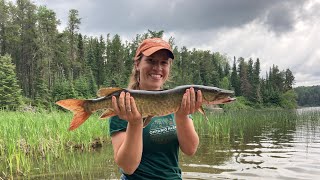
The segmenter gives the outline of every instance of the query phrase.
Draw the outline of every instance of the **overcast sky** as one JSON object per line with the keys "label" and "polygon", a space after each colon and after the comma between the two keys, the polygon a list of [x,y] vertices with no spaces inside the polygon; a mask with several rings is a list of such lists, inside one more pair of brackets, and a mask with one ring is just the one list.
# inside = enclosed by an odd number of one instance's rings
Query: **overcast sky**
{"label": "overcast sky", "polygon": [[218,52],[228,55],[231,64],[234,57],[244,57],[247,61],[250,57],[255,60],[259,57],[261,64],[261,76],[274,64],[278,66],[280,70],[290,69],[294,74],[297,86],[320,85],[320,0],[116,0],[112,1],[98,0],[33,0],[38,5],[45,5],[57,13],[57,18],[61,20],[61,28],[64,28],[67,22],[68,13],[70,9],[78,9],[81,20],[80,32],[86,35],[95,36],[111,34],[112,35],[119,34],[123,39],[131,41],[137,34],[145,33],[148,29],[157,31],[164,30],[166,41],[171,36],[175,37],[175,42],[178,47],[186,46],[190,50],[194,48]]}

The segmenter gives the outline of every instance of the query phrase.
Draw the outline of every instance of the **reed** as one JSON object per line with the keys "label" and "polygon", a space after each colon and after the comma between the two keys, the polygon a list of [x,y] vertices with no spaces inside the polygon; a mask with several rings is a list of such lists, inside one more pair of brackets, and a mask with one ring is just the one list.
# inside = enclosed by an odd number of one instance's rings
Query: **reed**
{"label": "reed", "polygon": [[0,127],[1,131],[0,136],[0,160],[5,163],[0,163],[0,168],[2,171],[0,177],[5,176],[23,175],[27,174],[31,171],[30,162],[38,159],[45,160],[50,167],[51,158],[58,158],[67,152],[76,150],[87,151],[91,151],[93,146],[100,145],[109,140],[108,131],[108,122],[105,120],[98,120],[97,116],[92,117],[78,129],[75,131],[68,131],[69,124],[72,117],[72,113],[57,112],[59,111],[49,112],[16,112],[0,111]]}
{"label": "reed", "polygon": [[215,141],[220,141],[227,142],[231,140],[240,139],[245,139],[249,140],[253,138],[252,135],[261,134],[266,129],[278,126],[281,124],[280,127],[284,126],[289,128],[295,125],[297,117],[296,111],[284,110],[254,110],[248,111],[242,110],[244,111],[231,111],[223,113],[210,113],[207,115],[209,120],[207,121],[199,114],[193,115],[195,127],[198,133],[202,135],[207,137],[211,137]]}

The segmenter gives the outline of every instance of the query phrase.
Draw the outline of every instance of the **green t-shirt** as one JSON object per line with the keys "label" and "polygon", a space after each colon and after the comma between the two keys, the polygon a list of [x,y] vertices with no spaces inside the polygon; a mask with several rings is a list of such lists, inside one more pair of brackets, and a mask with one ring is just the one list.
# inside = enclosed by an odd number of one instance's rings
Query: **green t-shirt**
{"label": "green t-shirt", "polygon": [[[150,122],[143,130],[143,150],[141,162],[138,167],[136,171],[131,175],[127,175],[125,174],[128,179],[137,179],[141,180],[146,179],[181,179],[181,170],[179,167],[178,161],[179,145],[176,130],[176,125],[174,119],[174,115],[170,113],[170,115],[158,117],[153,117]],[[117,132],[121,131],[125,131],[127,127],[127,121],[119,119],[117,115],[109,119],[110,135]]]}

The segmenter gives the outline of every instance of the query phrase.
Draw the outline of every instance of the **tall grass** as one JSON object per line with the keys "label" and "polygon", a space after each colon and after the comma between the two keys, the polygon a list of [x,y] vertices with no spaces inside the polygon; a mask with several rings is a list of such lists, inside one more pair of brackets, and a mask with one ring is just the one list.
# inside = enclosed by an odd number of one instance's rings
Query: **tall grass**
{"label": "tall grass", "polygon": [[98,120],[97,114],[87,120],[84,124],[74,131],[68,131],[69,124],[72,118],[72,113],[66,112],[45,112],[47,111],[32,113],[34,112],[16,112],[0,111],[0,171],[3,175],[2,176],[24,175],[31,171],[30,163],[36,159],[48,160],[47,163],[50,164],[51,157],[61,157],[67,151],[78,149],[84,151],[88,151],[92,150],[92,146],[108,141],[108,124],[106,120]]}
{"label": "tall grass", "polygon": [[198,133],[207,137],[211,137],[215,141],[227,142],[231,140],[238,139],[244,139],[249,140],[262,133],[269,129],[276,127],[285,127],[284,131],[294,128],[297,119],[297,115],[295,111],[285,110],[251,110],[249,111],[244,110],[240,111],[230,111],[223,113],[208,113],[208,121],[200,114],[194,114],[194,121],[195,127]]}

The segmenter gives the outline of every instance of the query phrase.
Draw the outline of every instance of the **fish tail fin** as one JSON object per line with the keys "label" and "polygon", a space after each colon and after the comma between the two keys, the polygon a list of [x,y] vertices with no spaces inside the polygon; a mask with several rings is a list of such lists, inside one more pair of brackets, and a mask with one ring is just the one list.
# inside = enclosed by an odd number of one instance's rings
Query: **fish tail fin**
{"label": "fish tail fin", "polygon": [[84,107],[84,102],[85,104],[86,100],[68,99],[64,100],[61,100],[55,103],[58,105],[64,108],[73,112],[74,114],[73,118],[70,124],[70,126],[68,130],[71,131],[77,128],[89,118],[92,113],[93,112],[87,112]]}

